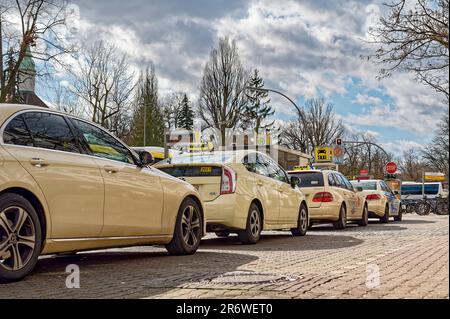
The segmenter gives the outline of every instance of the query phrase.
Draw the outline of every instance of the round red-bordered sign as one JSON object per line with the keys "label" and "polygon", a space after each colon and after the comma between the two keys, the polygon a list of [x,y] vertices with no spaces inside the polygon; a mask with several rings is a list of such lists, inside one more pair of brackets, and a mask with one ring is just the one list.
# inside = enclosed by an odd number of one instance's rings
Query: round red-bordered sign
{"label": "round red-bordered sign", "polygon": [[386,164],[386,172],[389,174],[395,174],[397,172],[398,168],[397,164],[393,162],[389,162],[391,163]]}

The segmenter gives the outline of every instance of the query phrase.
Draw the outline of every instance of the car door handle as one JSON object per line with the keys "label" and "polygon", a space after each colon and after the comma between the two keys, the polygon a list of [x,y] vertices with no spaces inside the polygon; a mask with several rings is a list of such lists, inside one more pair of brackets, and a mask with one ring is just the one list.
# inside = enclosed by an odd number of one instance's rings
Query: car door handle
{"label": "car door handle", "polygon": [[264,184],[262,181],[257,181],[257,185],[261,187],[265,185]]}
{"label": "car door handle", "polygon": [[109,174],[114,174],[118,173],[118,169],[114,167],[110,166],[104,166],[104,170]]}
{"label": "car door handle", "polygon": [[40,168],[48,166],[48,165],[45,159],[39,158],[33,158],[30,160],[30,164],[38,168]]}

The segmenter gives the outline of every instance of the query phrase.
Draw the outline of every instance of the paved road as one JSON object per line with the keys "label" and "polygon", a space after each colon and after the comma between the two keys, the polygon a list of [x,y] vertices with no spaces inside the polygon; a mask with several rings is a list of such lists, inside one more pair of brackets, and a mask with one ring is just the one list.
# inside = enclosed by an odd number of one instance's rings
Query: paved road
{"label": "paved road", "polygon": [[[293,238],[287,233],[266,233],[258,246],[241,246],[236,238],[220,239],[210,236],[204,241],[199,252],[195,256],[181,257],[169,257],[162,248],[140,247],[79,254],[74,256],[45,257],[39,261],[36,271],[23,282],[0,286],[0,298],[312,298],[449,298],[449,216],[407,216],[404,222],[385,225],[374,222],[366,228],[351,226],[346,231],[335,231],[326,225],[316,228],[303,238]],[[81,272],[79,289],[66,289],[66,267],[71,264],[78,265]]]}

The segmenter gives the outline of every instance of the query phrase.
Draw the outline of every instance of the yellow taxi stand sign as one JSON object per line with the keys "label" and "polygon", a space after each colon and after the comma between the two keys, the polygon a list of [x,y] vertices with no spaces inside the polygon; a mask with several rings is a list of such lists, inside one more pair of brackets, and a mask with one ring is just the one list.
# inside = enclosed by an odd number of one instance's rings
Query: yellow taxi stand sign
{"label": "yellow taxi stand sign", "polygon": [[333,162],[333,149],[334,148],[326,146],[328,147],[316,147],[315,150],[315,161],[318,162]]}

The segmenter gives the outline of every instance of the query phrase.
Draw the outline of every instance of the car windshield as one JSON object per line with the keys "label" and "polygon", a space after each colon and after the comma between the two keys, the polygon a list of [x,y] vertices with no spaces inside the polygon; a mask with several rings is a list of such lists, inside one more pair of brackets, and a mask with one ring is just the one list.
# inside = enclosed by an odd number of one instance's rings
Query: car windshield
{"label": "car windshield", "polygon": [[306,172],[302,173],[300,172],[298,173],[291,173],[290,176],[294,176],[299,178],[300,182],[299,187],[301,188],[320,187],[324,187],[324,180],[323,173],[319,172]]}
{"label": "car windshield", "polygon": [[229,162],[233,158],[231,155],[222,153],[222,154],[209,153],[207,154],[193,154],[189,156],[180,156],[164,160],[159,164],[179,164],[200,163],[215,163],[220,164]]}
{"label": "car windshield", "polygon": [[352,185],[356,188],[360,187],[361,188],[364,190],[371,190],[376,191],[377,189],[377,183],[375,182],[359,182],[351,181]]}

